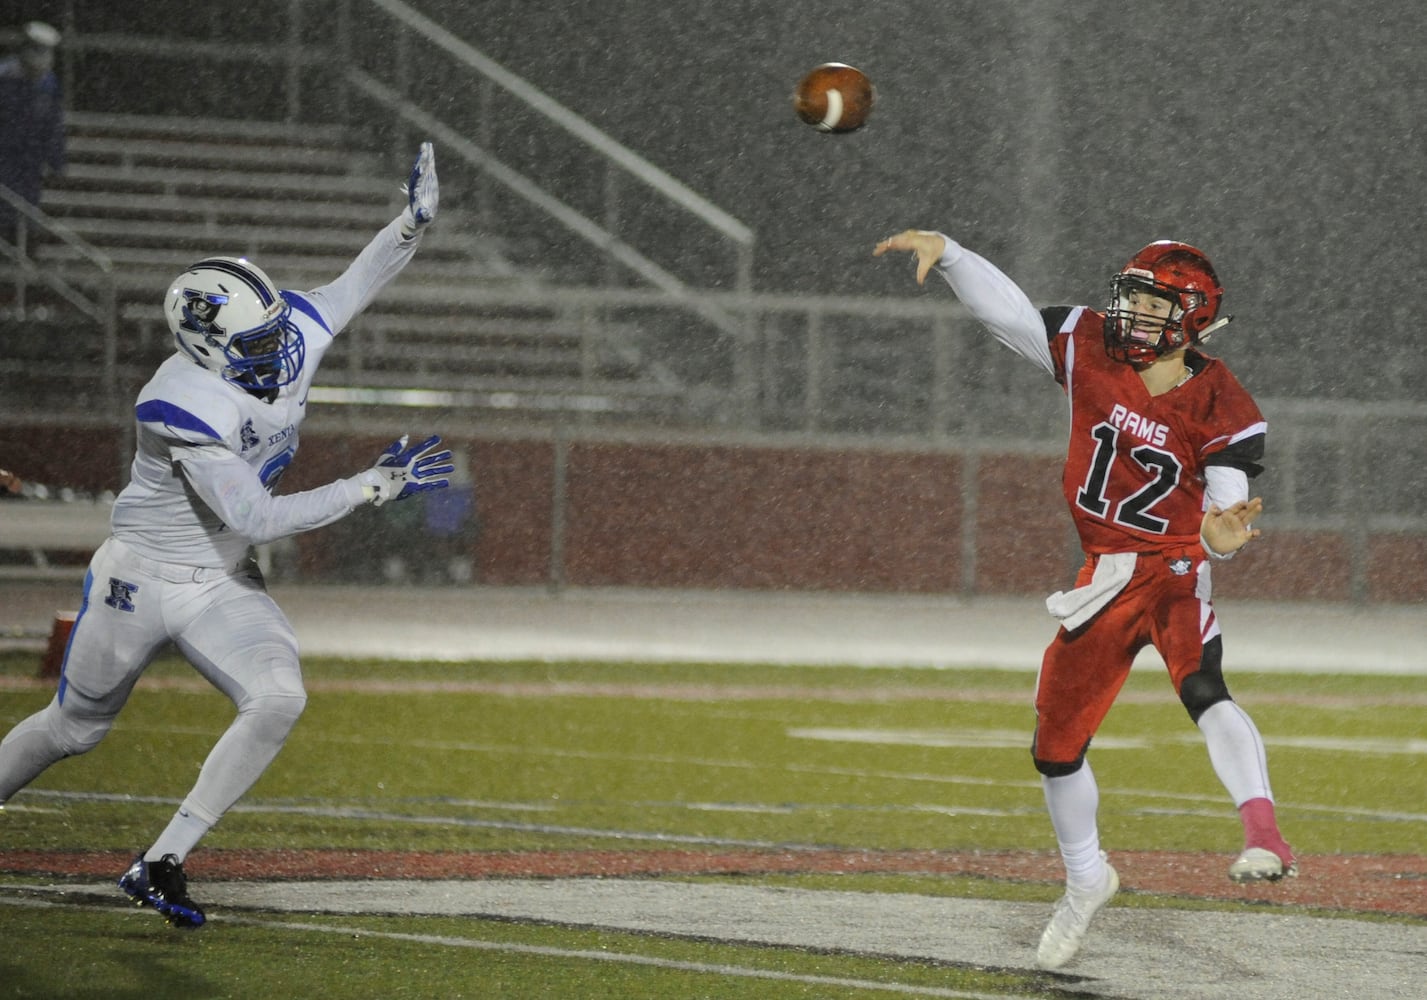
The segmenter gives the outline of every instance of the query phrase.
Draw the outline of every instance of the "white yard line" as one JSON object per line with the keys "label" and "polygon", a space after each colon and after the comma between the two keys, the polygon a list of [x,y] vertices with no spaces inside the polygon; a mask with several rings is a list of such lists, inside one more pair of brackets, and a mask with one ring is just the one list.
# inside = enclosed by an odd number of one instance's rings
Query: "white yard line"
{"label": "white yard line", "polygon": [[[690,962],[632,953],[573,949],[462,937],[383,931],[362,927],[289,921],[224,914],[220,923],[281,931],[335,935],[347,938],[368,938],[498,953],[642,966],[725,977],[765,980],[883,992],[899,995],[957,1000],[1005,1000],[1009,993],[994,994],[853,978],[794,973],[719,963]],[[58,903],[32,898],[9,898],[0,891],[0,904],[19,907],[86,906],[81,903]],[[33,887],[26,890],[33,892],[54,891],[52,887]],[[89,908],[112,909],[101,905]],[[140,919],[154,919],[141,914]]]}
{"label": "white yard line", "polygon": [[[991,994],[777,972],[732,965],[681,962],[629,952],[602,952],[269,919],[252,911],[372,915],[489,918],[777,947],[825,950],[847,955],[933,962],[1032,973],[1036,941],[1049,910],[1048,905],[924,896],[623,879],[571,879],[267,882],[205,883],[203,900],[214,932],[226,922],[298,932],[367,936],[460,948],[645,965],[703,973],[881,990],[908,995],[990,1000]],[[1175,1000],[1297,1000],[1312,996],[1361,996],[1380,1000],[1421,997],[1423,932],[1421,926],[1276,914],[1129,908],[1112,905],[1098,916],[1080,957],[1061,976],[1049,977],[1064,992],[1100,998]],[[86,894],[116,892],[107,884],[26,887],[24,893],[72,894],[84,906]],[[0,902],[22,905],[24,900],[0,891]]]}

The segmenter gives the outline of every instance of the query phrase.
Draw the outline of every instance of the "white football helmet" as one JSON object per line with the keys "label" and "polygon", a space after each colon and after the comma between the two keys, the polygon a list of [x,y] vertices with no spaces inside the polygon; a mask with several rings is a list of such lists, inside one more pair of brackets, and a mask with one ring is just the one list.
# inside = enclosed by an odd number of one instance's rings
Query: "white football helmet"
{"label": "white football helmet", "polygon": [[299,377],[305,358],[305,341],[290,316],[291,309],[266,274],[244,258],[214,257],[197,262],[172,281],[164,309],[178,348],[199,364],[240,388],[264,390],[285,386]]}

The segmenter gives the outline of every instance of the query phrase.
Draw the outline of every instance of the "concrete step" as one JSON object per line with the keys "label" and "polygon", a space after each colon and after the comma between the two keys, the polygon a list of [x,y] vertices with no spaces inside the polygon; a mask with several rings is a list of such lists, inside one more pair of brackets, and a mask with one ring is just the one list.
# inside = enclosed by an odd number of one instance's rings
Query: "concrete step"
{"label": "concrete step", "polygon": [[114,136],[135,140],[147,138],[179,137],[202,141],[218,141],[236,143],[281,144],[343,148],[350,145],[349,131],[340,125],[181,116],[119,114],[73,110],[65,115],[69,136]]}
{"label": "concrete step", "polygon": [[189,220],[206,223],[273,223],[303,225],[320,223],[334,230],[348,229],[369,233],[374,232],[395,216],[386,198],[381,201],[369,200],[345,205],[337,212],[329,203],[300,200],[237,196],[218,197],[195,194],[117,192],[103,188],[57,187],[45,191],[41,206],[46,213],[59,218],[100,218],[162,220]]}
{"label": "concrete step", "polygon": [[[485,281],[500,282],[509,280],[502,274],[483,272],[475,262],[453,256],[446,259],[436,253],[420,256],[381,294],[386,304],[440,302],[446,306],[462,304],[474,293],[471,286]],[[105,246],[101,249],[114,261],[113,280],[120,293],[151,294],[199,257],[210,254],[233,255],[245,249],[221,239],[186,247],[173,245],[181,240],[168,241],[162,246]],[[353,253],[295,253],[289,248],[252,254],[254,259],[280,287],[307,290],[326,284],[341,274],[352,261]],[[93,289],[101,286],[105,275],[85,262],[82,254],[67,245],[57,244],[36,248],[35,258],[76,287]]]}
{"label": "concrete step", "polygon": [[[151,221],[78,217],[65,221],[71,232],[100,247],[115,259],[133,259],[133,252],[152,249],[184,250],[189,256],[220,253],[230,256],[250,256],[264,266],[262,259],[277,254],[346,255],[349,262],[370,240],[374,232],[312,225],[251,225],[228,223],[180,221]],[[419,255],[423,263],[433,260],[466,260],[468,250],[457,241],[425,240]],[[61,259],[72,252],[53,246],[54,252],[42,245],[33,251],[46,259]]]}
{"label": "concrete step", "polygon": [[313,148],[282,145],[239,145],[228,142],[203,142],[185,138],[147,138],[140,142],[129,136],[100,137],[78,135],[67,139],[68,163],[118,166],[127,169],[139,166],[221,168],[232,171],[296,171],[316,175],[370,175],[375,172],[375,157],[369,154],[331,148]]}
{"label": "concrete step", "polygon": [[253,171],[162,167],[143,165],[124,166],[81,162],[71,164],[62,176],[52,179],[51,186],[60,189],[100,190],[146,194],[226,194],[238,197],[252,197],[259,192],[284,199],[323,202],[341,202],[345,201],[386,204],[396,207],[404,202],[398,186],[389,179],[357,175],[314,176],[304,172],[282,171]]}

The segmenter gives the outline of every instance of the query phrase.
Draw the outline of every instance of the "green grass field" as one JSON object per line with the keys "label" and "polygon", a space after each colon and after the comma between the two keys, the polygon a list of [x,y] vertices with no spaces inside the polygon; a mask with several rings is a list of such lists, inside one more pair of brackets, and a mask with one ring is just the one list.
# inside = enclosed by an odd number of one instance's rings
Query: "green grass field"
{"label": "green grass field", "polygon": [[[1054,842],[1028,752],[1032,675],[1020,672],[613,664],[395,664],[308,660],[309,708],[274,766],[199,847],[188,867],[201,870],[203,853],[269,848],[462,852],[598,849],[722,850],[736,844],[890,850],[1054,850]],[[1057,995],[1037,976],[532,923],[467,919],[244,913],[185,934],[105,896],[53,905],[54,894],[26,892],[54,876],[0,875],[1,993],[11,996],[751,997],[888,996],[880,982],[931,995]],[[1300,855],[1421,854],[1427,809],[1426,677],[1274,675],[1231,677],[1231,687],[1265,734],[1282,826]],[[94,753],[56,765],[0,812],[0,851],[137,851],[163,827],[230,715],[230,705],[175,660],[153,667],[106,741]],[[1158,671],[1136,671],[1091,752],[1102,792],[1101,835],[1110,851],[1189,851],[1231,856],[1239,848],[1239,825],[1193,728]],[[769,884],[1054,901],[1057,885],[909,875],[745,876]],[[0,695],[0,731],[44,704],[50,692],[14,684]],[[0,679],[33,675],[33,654],[0,654]],[[1139,893],[1127,905],[1164,906],[1167,900]],[[656,957],[659,964],[607,960],[609,955]]]}

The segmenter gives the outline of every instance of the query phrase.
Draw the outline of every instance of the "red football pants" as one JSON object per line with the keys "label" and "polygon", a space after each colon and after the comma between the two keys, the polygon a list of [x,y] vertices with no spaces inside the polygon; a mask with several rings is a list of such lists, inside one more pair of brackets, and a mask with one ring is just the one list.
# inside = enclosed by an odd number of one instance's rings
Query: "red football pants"
{"label": "red football pants", "polygon": [[[1141,554],[1129,583],[1101,612],[1074,633],[1061,628],[1044,654],[1035,696],[1037,724],[1032,753],[1038,761],[1069,765],[1079,759],[1108,712],[1128,676],[1136,654],[1152,643],[1165,660],[1177,694],[1185,677],[1200,669],[1203,645],[1220,633],[1210,599],[1210,566],[1201,553],[1187,554],[1182,551],[1170,554]],[[1077,576],[1076,586],[1088,584],[1097,561],[1091,555]]]}

